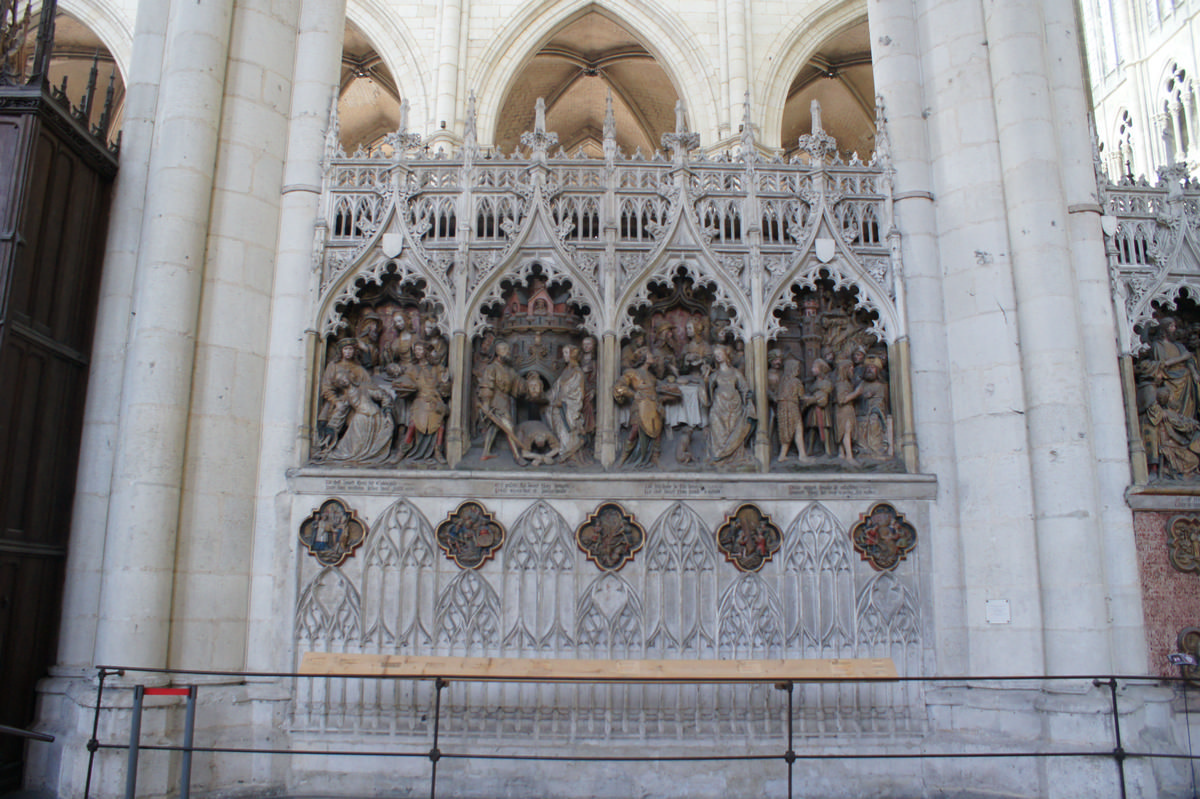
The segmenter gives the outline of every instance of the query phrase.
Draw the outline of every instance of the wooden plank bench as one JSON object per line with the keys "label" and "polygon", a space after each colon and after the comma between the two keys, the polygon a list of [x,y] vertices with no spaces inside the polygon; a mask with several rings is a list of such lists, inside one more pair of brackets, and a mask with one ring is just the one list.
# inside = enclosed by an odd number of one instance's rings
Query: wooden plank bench
{"label": "wooden plank bench", "polygon": [[658,683],[816,682],[829,681],[888,680],[898,678],[894,663],[890,658],[829,659],[703,660],[622,660],[460,657],[308,652],[303,655],[299,673],[314,676],[350,676],[509,682]]}

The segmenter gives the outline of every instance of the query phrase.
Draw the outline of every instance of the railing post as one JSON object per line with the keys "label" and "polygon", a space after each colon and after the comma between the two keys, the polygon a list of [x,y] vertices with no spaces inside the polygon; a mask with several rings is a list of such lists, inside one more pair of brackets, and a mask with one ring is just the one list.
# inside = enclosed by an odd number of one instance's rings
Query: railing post
{"label": "railing post", "polygon": [[136,685],[134,691],[134,700],[132,710],[130,740],[128,751],[125,799],[134,799],[136,791],[137,771],[140,740],[140,731],[144,693],[145,689],[143,685]]}
{"label": "railing post", "polygon": [[188,688],[184,736],[179,795],[180,799],[190,799],[190,778],[193,752],[195,719],[197,698],[197,686],[191,684]]}
{"label": "railing post", "polygon": [[[84,799],[90,799],[90,787],[96,753],[99,749],[98,732],[98,726],[103,694],[104,682],[109,672],[106,668],[100,668],[98,672],[98,679],[97,696],[91,737],[87,743],[87,749],[89,754],[85,785]],[[120,670],[112,673],[119,675],[124,674]]]}
{"label": "railing post", "polygon": [[436,799],[437,765],[441,755],[438,745],[440,726],[440,702],[442,690],[446,685],[446,681],[439,676],[435,681],[435,704],[434,723],[433,744],[428,756],[431,762],[431,774],[430,799]]}
{"label": "railing post", "polygon": [[776,683],[776,689],[787,692],[787,749],[783,755],[788,767],[788,799],[793,799],[793,784],[794,764],[796,760],[796,755],[794,749],[794,681]]}
{"label": "railing post", "polygon": [[1115,747],[1113,751],[1113,756],[1118,768],[1120,795],[1121,799],[1126,799],[1126,791],[1124,761],[1127,756],[1122,744],[1119,717],[1117,693],[1117,680],[1111,677],[1107,680],[1093,680],[1095,686],[1107,686],[1110,692],[1115,738]]}

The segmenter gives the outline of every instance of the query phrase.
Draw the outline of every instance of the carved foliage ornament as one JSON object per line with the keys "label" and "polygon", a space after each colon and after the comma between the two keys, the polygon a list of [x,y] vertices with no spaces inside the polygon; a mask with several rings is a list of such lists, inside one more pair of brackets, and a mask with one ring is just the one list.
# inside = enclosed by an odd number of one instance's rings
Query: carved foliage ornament
{"label": "carved foliage ornament", "polygon": [[1200,573],[1200,516],[1177,516],[1170,521],[1168,528],[1168,557],[1171,564],[1177,571]]}
{"label": "carved foliage ornament", "polygon": [[299,537],[311,555],[324,565],[333,567],[341,565],[364,541],[368,531],[364,522],[358,517],[357,512],[340,499],[332,498],[322,503],[300,524]]}
{"label": "carved foliage ornament", "polygon": [[504,542],[506,530],[482,504],[472,501],[465,501],[436,528],[436,540],[447,556],[461,568],[476,569],[495,555]]}
{"label": "carved foliage ornament", "polygon": [[876,571],[889,571],[894,569],[916,545],[917,535],[915,528],[889,503],[876,503],[866,514],[862,514],[850,532],[852,543],[864,561],[868,561]]}
{"label": "carved foliage ornament", "polygon": [[742,572],[757,572],[779,550],[782,540],[781,530],[755,504],[743,504],[727,516],[717,533],[718,546],[729,562]]}
{"label": "carved foliage ornament", "polygon": [[646,540],[645,530],[619,503],[607,502],[599,506],[576,531],[576,541],[579,547],[601,570],[613,572],[618,571],[642,548]]}

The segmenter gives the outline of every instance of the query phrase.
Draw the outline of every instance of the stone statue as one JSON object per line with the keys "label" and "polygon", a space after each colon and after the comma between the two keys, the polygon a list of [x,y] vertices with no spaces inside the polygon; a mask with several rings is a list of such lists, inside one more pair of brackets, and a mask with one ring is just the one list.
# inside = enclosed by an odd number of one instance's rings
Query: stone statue
{"label": "stone statue", "polygon": [[834,391],[836,406],[834,422],[835,434],[841,458],[851,464],[855,463],[854,448],[858,426],[858,417],[854,403],[862,396],[861,384],[856,387],[854,380],[854,365],[852,360],[843,360],[838,362]]}
{"label": "stone statue", "polygon": [[356,328],[356,345],[358,352],[358,360],[363,367],[369,370],[377,365],[379,354],[379,341],[381,330],[379,314],[369,311],[363,314]]}
{"label": "stone statue", "polygon": [[871,357],[865,361],[862,381],[855,390],[858,394],[858,426],[859,436],[856,442],[865,455],[874,459],[883,459],[891,456],[889,386],[882,378],[882,365],[877,358]]}
{"label": "stone statue", "polygon": [[544,418],[557,439],[560,447],[558,461],[579,464],[583,463],[587,431],[584,410],[586,395],[586,377],[581,365],[581,348],[569,344],[561,349],[566,366],[558,376],[547,395],[547,405],[543,412]]}
{"label": "stone statue", "polygon": [[799,376],[800,362],[792,358],[783,361],[778,382],[774,390],[776,427],[780,444],[780,452],[778,460],[782,462],[786,459],[790,450],[794,447],[798,458],[802,460],[807,458],[804,441],[804,428],[801,417],[801,399],[804,394],[804,386]]}
{"label": "stone statue", "polygon": [[733,466],[743,464],[749,460],[749,452],[745,445],[754,429],[756,415],[753,400],[753,393],[743,374],[732,365],[730,352],[725,346],[719,346],[714,349],[715,368],[708,378],[708,388],[711,401],[708,422],[709,463],[716,466]]}
{"label": "stone statue", "polygon": [[1145,412],[1149,423],[1155,458],[1158,468],[1158,477],[1194,478],[1200,468],[1200,422],[1171,409],[1172,391],[1171,387],[1164,385],[1157,389],[1155,401]]}
{"label": "stone statue", "polygon": [[498,432],[503,432],[508,442],[514,458],[518,465],[525,465],[515,433],[515,398],[525,393],[524,386],[519,375],[509,364],[511,356],[511,347],[505,339],[496,340],[494,348],[494,359],[483,369],[477,393],[478,408],[485,429],[482,461],[492,458],[491,450]]}
{"label": "stone statue", "polygon": [[583,409],[585,434],[590,437],[594,434],[596,427],[597,362],[596,357],[596,340],[590,336],[584,338],[581,344],[580,367],[584,375],[584,398]]}
{"label": "stone statue", "polygon": [[1194,418],[1197,413],[1197,385],[1200,381],[1193,355],[1178,339],[1178,321],[1172,317],[1165,317],[1159,320],[1160,335],[1152,344],[1152,357],[1157,376],[1170,391],[1167,407],[1189,418]]}
{"label": "stone statue", "polygon": [[424,322],[423,339],[427,347],[429,363],[436,366],[445,366],[447,362],[449,346],[447,340],[437,327],[436,321],[431,317],[427,317]]}
{"label": "stone statue", "polygon": [[398,392],[403,391],[414,395],[409,405],[409,426],[401,447],[401,456],[407,460],[433,460],[439,463],[445,463],[444,443],[445,435],[445,421],[448,410],[444,399],[449,396],[452,380],[450,372],[435,362],[433,350],[426,342],[418,341],[413,344],[413,362],[395,383]]}
{"label": "stone statue", "polygon": [[804,427],[808,454],[813,455],[822,454],[833,455],[834,442],[831,432],[830,406],[834,392],[833,382],[828,378],[832,368],[826,360],[817,358],[810,369],[814,379],[809,391],[801,399],[804,415]]}
{"label": "stone statue", "polygon": [[313,459],[333,463],[343,463],[359,465],[375,465],[384,463],[389,456],[394,430],[390,396],[373,382],[370,375],[358,361],[357,339],[348,338],[338,342],[339,359],[326,367],[321,379],[321,395],[323,402],[317,421],[317,452]]}
{"label": "stone statue", "polygon": [[632,361],[633,367],[625,370],[615,385],[613,391],[614,399],[619,403],[632,402],[632,409],[629,424],[629,433],[620,462],[638,468],[657,466],[661,450],[663,430],[663,408],[658,392],[657,358],[653,352],[643,347],[637,351]]}

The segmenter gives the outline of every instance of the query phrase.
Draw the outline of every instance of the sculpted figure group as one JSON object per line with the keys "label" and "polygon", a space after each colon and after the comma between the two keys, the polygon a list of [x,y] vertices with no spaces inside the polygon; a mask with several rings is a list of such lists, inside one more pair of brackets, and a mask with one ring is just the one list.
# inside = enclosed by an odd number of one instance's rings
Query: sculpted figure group
{"label": "sculpted figure group", "polygon": [[1139,419],[1150,479],[1155,480],[1184,479],[1193,480],[1200,477],[1200,363],[1196,357],[1200,342],[1200,324],[1187,324],[1172,316],[1161,316],[1155,325],[1143,332],[1150,345],[1148,350],[1137,359],[1134,368]]}
{"label": "sculpted figure group", "polygon": [[362,465],[398,464],[402,461],[445,463],[446,402],[453,382],[446,361],[448,346],[431,315],[423,320],[419,309],[394,307],[381,314],[374,310],[363,312],[355,328],[355,336],[337,341],[333,358],[323,372],[320,387],[321,402],[314,437],[313,460],[317,462]]}
{"label": "sculpted figure group", "polygon": [[[722,471],[756,469],[755,440],[769,439],[773,459],[780,463],[854,464],[892,459],[892,429],[886,349],[866,334],[866,324],[845,308],[826,299],[806,304],[799,319],[791,319],[762,364],[747,364],[745,343],[730,335],[725,321],[694,303],[655,306],[621,348],[608,398],[615,415],[615,469],[709,468]],[[476,339],[467,354],[462,421],[468,464],[583,467],[596,462],[598,362],[596,339],[578,334],[578,320],[539,283],[528,302],[510,302],[503,324]],[[333,346],[322,379],[312,460],[323,463],[370,466],[415,463],[444,464],[453,371],[447,363],[448,345],[433,316],[416,306],[382,304],[361,312],[352,327],[354,334]],[[1200,420],[1181,420],[1178,405],[1186,401],[1195,417],[1197,390],[1189,368],[1163,343],[1162,408],[1149,413],[1174,430],[1200,434]],[[1161,446],[1173,468],[1197,470],[1200,454],[1176,454],[1167,441]],[[756,384],[765,387],[766,419],[756,398]]]}

